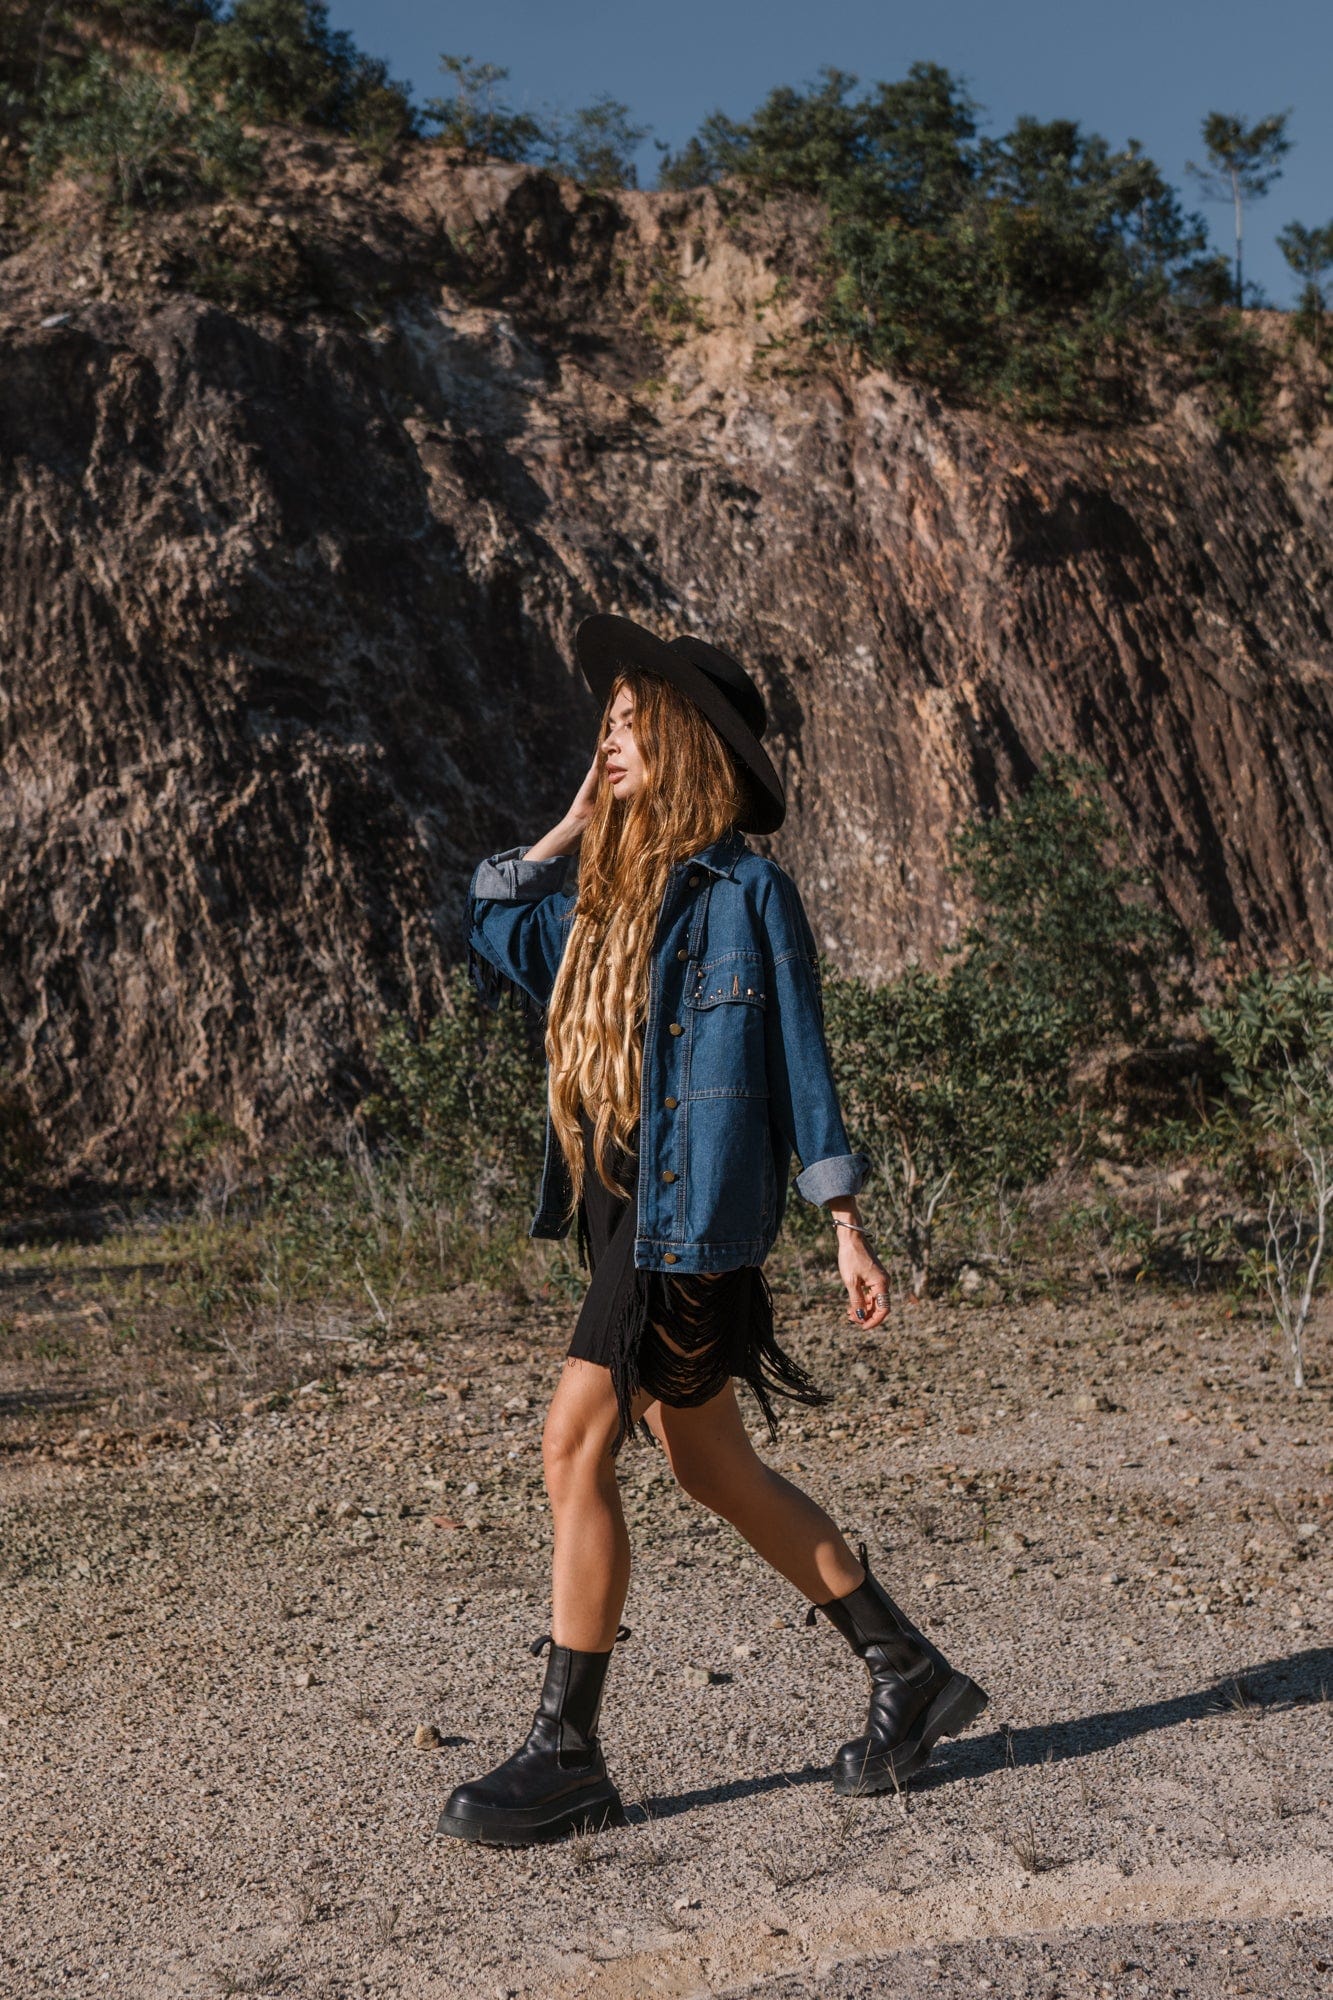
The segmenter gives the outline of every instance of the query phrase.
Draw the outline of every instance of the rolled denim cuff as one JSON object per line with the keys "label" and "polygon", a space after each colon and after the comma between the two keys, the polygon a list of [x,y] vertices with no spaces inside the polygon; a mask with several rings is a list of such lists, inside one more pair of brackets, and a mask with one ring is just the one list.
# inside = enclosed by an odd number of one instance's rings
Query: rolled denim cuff
{"label": "rolled denim cuff", "polygon": [[512,902],[537,902],[564,888],[570,856],[565,855],[525,861],[527,846],[514,846],[479,862],[472,879],[469,892],[475,899]]}
{"label": "rolled denim cuff", "polygon": [[871,1169],[871,1160],[862,1151],[842,1155],[835,1155],[810,1163],[796,1177],[795,1186],[805,1199],[816,1205],[822,1204],[833,1198],[858,1194]]}

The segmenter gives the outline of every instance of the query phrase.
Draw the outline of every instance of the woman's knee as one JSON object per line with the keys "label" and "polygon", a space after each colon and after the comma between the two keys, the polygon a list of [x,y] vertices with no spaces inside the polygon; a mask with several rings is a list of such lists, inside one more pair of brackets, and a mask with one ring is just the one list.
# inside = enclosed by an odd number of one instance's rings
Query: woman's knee
{"label": "woman's knee", "polygon": [[548,1491],[554,1503],[573,1491],[598,1486],[613,1470],[611,1446],[616,1424],[614,1396],[608,1410],[603,1399],[582,1394],[563,1393],[563,1383],[548,1411],[542,1438],[543,1467]]}

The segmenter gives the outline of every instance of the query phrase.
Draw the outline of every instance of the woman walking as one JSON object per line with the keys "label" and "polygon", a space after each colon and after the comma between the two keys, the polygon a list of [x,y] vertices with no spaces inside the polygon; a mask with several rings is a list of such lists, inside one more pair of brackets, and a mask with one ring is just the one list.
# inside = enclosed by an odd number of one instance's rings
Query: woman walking
{"label": "woman walking", "polygon": [[468,1839],[517,1846],[624,1819],[598,1736],[602,1695],[627,1591],[631,1552],[616,1477],[616,1455],[636,1429],[662,1446],[682,1488],[729,1523],[834,1625],[868,1668],[872,1693],[865,1727],[834,1759],[834,1790],[847,1793],[895,1788],[923,1765],[937,1739],[965,1728],[988,1698],[911,1624],[818,1503],[762,1461],[747,1435],[733,1384],[749,1386],[775,1439],[774,1398],[813,1404],[828,1400],[777,1340],[764,1260],[782,1224],[792,1153],[800,1157],[797,1192],[829,1213],[852,1326],[878,1328],[888,1315],[888,1280],[863,1231],[856,1199],[871,1163],[849,1147],[829,1063],[816,946],[793,878],[749,847],[744,832],[771,833],[786,815],[782,784],[762,745],[766,704],[748,674],[730,655],[688,635],[665,642],[628,619],[597,615],[575,635],[580,668],[603,709],[597,753],[567,816],[535,845],[494,854],[474,871],[467,908],[468,959],[481,993],[495,1002],[506,991],[544,1016],[548,1091],[545,1155],[533,1236],[564,1237],[574,1221],[590,1280],[545,1425],[542,1456],[554,1523],[551,1643],[537,1713],[524,1743],[492,1772],[453,1791],[438,1829]]}

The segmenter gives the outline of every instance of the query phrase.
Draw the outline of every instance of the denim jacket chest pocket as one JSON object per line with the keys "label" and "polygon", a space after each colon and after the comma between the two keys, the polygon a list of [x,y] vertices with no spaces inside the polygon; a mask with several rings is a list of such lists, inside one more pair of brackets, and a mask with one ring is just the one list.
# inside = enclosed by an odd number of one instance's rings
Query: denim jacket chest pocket
{"label": "denim jacket chest pocket", "polygon": [[688,1096],[768,1097],[765,1048],[765,1018],[769,998],[760,951],[734,950],[709,955],[696,966],[682,996],[692,1024]]}

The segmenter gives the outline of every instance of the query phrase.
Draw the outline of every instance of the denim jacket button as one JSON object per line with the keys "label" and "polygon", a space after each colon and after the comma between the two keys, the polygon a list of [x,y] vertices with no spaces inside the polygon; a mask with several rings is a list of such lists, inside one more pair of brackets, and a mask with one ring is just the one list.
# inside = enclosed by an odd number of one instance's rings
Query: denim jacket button
{"label": "denim jacket button", "polygon": [[688,885],[692,887],[698,886],[700,879],[699,874],[692,874],[688,879]]}
{"label": "denim jacket button", "polygon": [[673,1035],[680,1035],[683,1031],[683,1025],[677,1022],[671,1022],[669,1025],[669,1032]]}
{"label": "denim jacket button", "polygon": [[664,1263],[673,1264],[678,1261],[676,1253],[668,1252],[663,1252],[663,1259]]}
{"label": "denim jacket button", "polygon": [[661,1179],[665,1182],[674,1182],[677,1177],[676,1173],[672,1170],[662,1170]]}
{"label": "denim jacket button", "polygon": [[686,960],[689,955],[687,948],[683,947],[678,949],[676,956],[678,960]]}
{"label": "denim jacket button", "polygon": [[673,1096],[665,1096],[664,1101],[665,1107],[671,1109],[677,1108],[678,1100]]}

